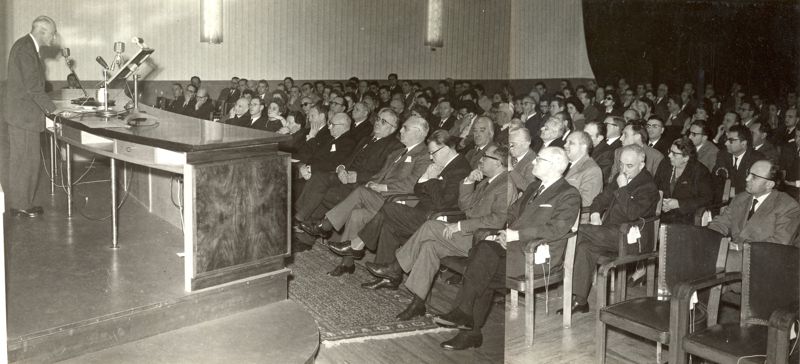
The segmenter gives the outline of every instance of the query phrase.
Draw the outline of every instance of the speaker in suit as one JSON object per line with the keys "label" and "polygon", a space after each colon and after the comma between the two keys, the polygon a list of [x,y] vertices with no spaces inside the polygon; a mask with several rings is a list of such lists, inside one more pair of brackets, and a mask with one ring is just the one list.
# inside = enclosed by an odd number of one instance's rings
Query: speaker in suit
{"label": "speaker in suit", "polygon": [[615,151],[622,146],[620,140],[616,139],[610,144],[605,140],[604,140],[594,147],[591,154],[592,158],[601,169],[603,176],[603,181],[608,181],[611,177],[611,170],[614,163]]}
{"label": "speaker in suit", "polygon": [[780,187],[781,190],[796,199],[800,199],[800,189],[797,184],[800,179],[800,152],[797,143],[793,143],[789,144],[785,144],[781,149],[780,166],[781,170],[785,171],[784,182]]}
{"label": "speaker in suit", "polygon": [[734,157],[728,152],[722,149],[719,153],[712,174],[714,182],[715,192],[715,201],[722,201],[723,188],[726,176],[731,180],[731,186],[735,193],[738,194],[745,191],[746,179],[750,169],[754,162],[765,159],[761,153],[748,148],[739,158],[738,167],[734,165]]}
{"label": "speaker in suit", "polygon": [[459,222],[457,231],[448,237],[444,232],[447,226],[444,222],[433,220],[426,221],[396,253],[397,261],[404,272],[409,272],[409,276],[405,282],[406,287],[418,297],[424,299],[427,295],[433,280],[439,268],[440,258],[447,256],[466,256],[472,244],[472,233],[481,228],[501,229],[504,225],[506,220],[509,203],[512,197],[508,192],[511,187],[507,172],[502,171],[493,178],[487,177],[477,184],[471,183],[462,183],[459,187],[459,209],[466,213],[467,218]]}
{"label": "speaker in suit", "polygon": [[529,149],[522,158],[515,161],[516,158],[510,155],[511,161],[509,168],[509,178],[517,191],[520,192],[525,191],[530,184],[537,179],[532,175],[533,165],[533,161],[536,157],[536,153],[532,150]]}
{"label": "speaker in suit", "polygon": [[[398,150],[389,155],[385,165],[372,179],[366,186],[360,186],[353,190],[346,198],[324,215],[334,229],[338,231],[344,228],[342,235],[342,240],[350,240],[356,237],[358,233],[369,220],[374,216],[384,203],[386,197],[396,194],[411,193],[414,185],[425,171],[431,162],[426,144],[421,142],[406,148]],[[368,187],[372,184],[386,185],[386,190],[378,192]],[[421,135],[421,141],[425,135]]]}
{"label": "speaker in suit", "polygon": [[6,198],[11,209],[28,211],[34,209],[41,213],[41,208],[34,206],[34,199],[39,180],[41,159],[40,148],[40,134],[45,128],[45,115],[55,111],[56,107],[45,92],[45,66],[40,56],[40,47],[49,46],[57,28],[50,18],[49,23],[41,26],[35,25],[31,33],[22,37],[13,44],[9,54],[6,87],[3,108],[4,116],[0,122],[0,161],[3,187],[6,187]]}
{"label": "speaker in suit", "polygon": [[659,167],[654,179],[659,190],[663,192],[664,199],[674,199],[678,201],[679,208],[661,213],[661,223],[680,224],[694,225],[694,214],[697,209],[709,205],[713,202],[712,179],[709,170],[695,159],[689,159],[685,166],[683,171],[676,179],[673,186],[671,182],[673,176],[674,166],[668,161],[664,161]]}
{"label": "speaker in suit", "polygon": [[374,134],[361,140],[355,147],[353,152],[344,163],[336,167],[336,171],[342,170],[356,177],[352,182],[344,183],[340,180],[336,172],[322,173],[312,173],[311,177],[306,183],[301,194],[295,204],[296,208],[295,219],[299,221],[310,221],[322,218],[325,212],[340,202],[358,186],[366,183],[378,172],[387,160],[388,155],[404,147],[393,135],[382,136]]}
{"label": "speaker in suit", "polygon": [[395,251],[424,223],[431,212],[458,209],[458,200],[459,184],[472,170],[463,155],[455,154],[455,158],[448,162],[438,177],[414,185],[414,194],[419,200],[415,206],[393,203],[384,204],[379,211],[357,235],[370,250],[376,251],[375,263],[384,264],[394,261]]}
{"label": "speaker in suit", "polygon": [[652,176],[645,168],[627,183],[629,184],[619,187],[616,177],[594,200],[589,209],[590,214],[605,214],[601,225],[593,225],[581,224],[578,230],[573,285],[576,301],[581,304],[585,304],[590,291],[597,260],[602,256],[618,256],[618,243],[620,236],[620,224],[654,216],[659,197],[658,190]]}

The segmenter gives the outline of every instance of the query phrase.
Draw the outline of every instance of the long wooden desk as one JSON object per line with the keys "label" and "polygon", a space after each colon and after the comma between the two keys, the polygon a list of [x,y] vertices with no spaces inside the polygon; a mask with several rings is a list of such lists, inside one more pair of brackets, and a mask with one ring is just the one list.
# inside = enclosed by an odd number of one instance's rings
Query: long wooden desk
{"label": "long wooden desk", "polygon": [[[93,128],[87,125],[106,122],[121,123],[118,117],[106,119],[89,113],[64,116],[50,115],[55,122],[50,130],[52,153],[61,145],[66,145],[66,189],[70,217],[72,208],[72,193],[71,148],[75,147],[110,158],[112,195],[112,247],[117,248],[117,160],[141,166],[123,172],[138,174],[137,178],[152,181],[157,173],[167,172],[182,180],[182,221],[184,240],[184,279],[186,291],[192,291],[251,277],[285,270],[284,258],[290,254],[290,154],[278,152],[278,143],[290,140],[287,136],[187,117],[142,105],[139,110],[148,115],[147,126]],[[54,100],[60,109],[74,108],[68,100]],[[149,199],[165,199],[149,190]],[[55,163],[57,158],[51,153],[51,163]]]}

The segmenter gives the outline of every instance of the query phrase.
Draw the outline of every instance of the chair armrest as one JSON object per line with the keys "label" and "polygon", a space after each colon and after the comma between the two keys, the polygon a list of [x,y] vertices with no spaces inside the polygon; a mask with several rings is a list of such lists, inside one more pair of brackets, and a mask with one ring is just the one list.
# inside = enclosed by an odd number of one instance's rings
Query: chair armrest
{"label": "chair armrest", "polygon": [[598,270],[598,275],[604,279],[608,276],[608,272],[616,267],[626,265],[632,263],[646,260],[655,258],[659,257],[657,252],[642,253],[644,254],[623,256],[617,258],[612,261],[602,265]]}
{"label": "chair armrest", "polygon": [[387,197],[386,202],[408,201],[415,200],[413,201],[418,201],[419,197],[414,194],[395,194],[397,195],[392,195]]}
{"label": "chair armrest", "polygon": [[674,299],[688,302],[693,293],[699,290],[719,285],[736,281],[741,281],[742,277],[741,272],[728,272],[724,273],[720,273],[692,281],[679,283],[674,291]]}
{"label": "chair armrest", "polygon": [[449,223],[455,222],[466,219],[466,214],[459,210],[447,210],[443,211],[434,211],[428,214],[428,220],[437,219],[443,216]]}
{"label": "chair armrest", "polygon": [[790,333],[793,324],[797,321],[798,317],[797,306],[790,309],[776,309],[770,316],[768,329],[767,346],[767,363],[788,363],[789,355],[791,350]]}
{"label": "chair armrest", "polygon": [[620,227],[620,236],[618,250],[623,257],[627,249],[626,250],[627,243],[627,235],[630,229],[635,226],[640,228],[642,231],[646,225],[656,222],[660,221],[660,216],[654,216],[647,218],[641,218],[638,220],[621,224]]}
{"label": "chair armrest", "polygon": [[473,246],[475,246],[479,241],[484,240],[487,236],[491,235],[495,235],[499,233],[500,230],[496,229],[484,228],[480,228],[473,232]]}
{"label": "chair armrest", "polygon": [[783,308],[775,310],[771,315],[769,321],[769,325],[770,329],[775,329],[788,332],[791,328],[794,323],[798,318],[798,313],[796,309]]}
{"label": "chair armrest", "polygon": [[568,239],[577,235],[577,232],[571,232],[557,239],[552,240],[536,239],[529,241],[524,244],[524,251],[527,253],[534,253],[536,248],[540,245],[549,243]]}

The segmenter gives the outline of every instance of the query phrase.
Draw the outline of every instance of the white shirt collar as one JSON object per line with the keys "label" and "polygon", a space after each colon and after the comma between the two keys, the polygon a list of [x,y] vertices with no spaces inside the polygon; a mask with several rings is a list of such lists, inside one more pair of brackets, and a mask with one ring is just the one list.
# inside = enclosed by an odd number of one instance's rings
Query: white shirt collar
{"label": "white shirt collar", "polygon": [[621,137],[616,137],[612,138],[606,139],[606,144],[610,145],[614,143],[614,142],[620,138]]}
{"label": "white shirt collar", "polygon": [[33,41],[38,55],[39,53],[40,55],[40,47],[37,41],[33,35],[29,33],[29,35]]}
{"label": "white shirt collar", "polygon": [[770,192],[759,197],[753,197],[756,202],[755,207],[756,212],[758,209],[768,197],[772,192],[771,190]]}
{"label": "white shirt collar", "polygon": [[415,144],[409,147],[407,147],[407,152],[409,152],[417,146],[421,144],[422,143],[418,143],[416,144]]}
{"label": "white shirt collar", "polygon": [[539,195],[549,188],[553,184],[559,180],[557,179],[551,182],[546,184],[543,181],[541,185],[543,187],[541,193],[540,191]]}

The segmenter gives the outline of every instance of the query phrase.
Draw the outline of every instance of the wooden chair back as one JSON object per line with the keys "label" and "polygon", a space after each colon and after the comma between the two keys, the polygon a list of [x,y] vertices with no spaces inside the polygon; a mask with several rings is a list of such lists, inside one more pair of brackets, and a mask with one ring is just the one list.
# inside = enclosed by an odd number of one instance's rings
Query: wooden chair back
{"label": "wooden chair back", "polygon": [[744,244],[742,275],[742,301],[740,323],[747,324],[768,325],[769,319],[774,310],[797,304],[798,300],[798,248],[794,246],[762,242],[754,242]]}
{"label": "wooden chair back", "polygon": [[666,298],[671,296],[677,284],[684,281],[690,281],[724,271],[728,248],[728,241],[718,232],[702,227],[678,224],[663,224],[660,229],[659,266],[659,272],[657,282],[657,291],[659,296]]}

